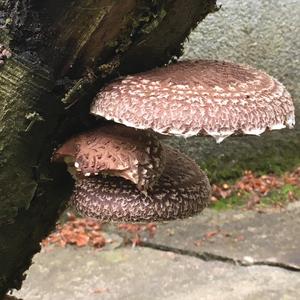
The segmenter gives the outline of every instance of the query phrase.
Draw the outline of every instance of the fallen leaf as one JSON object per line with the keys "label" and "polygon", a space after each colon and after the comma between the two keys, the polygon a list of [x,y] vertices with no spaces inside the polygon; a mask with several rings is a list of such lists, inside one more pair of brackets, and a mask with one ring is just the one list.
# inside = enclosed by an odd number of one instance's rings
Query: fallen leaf
{"label": "fallen leaf", "polygon": [[46,247],[51,244],[56,245],[60,247],[64,247],[69,244],[70,245],[75,245],[79,247],[83,247],[89,245],[98,248],[105,246],[106,242],[102,234],[101,230],[101,224],[97,221],[92,219],[86,218],[78,218],[68,212],[67,217],[68,219],[66,223],[62,224],[58,224],[56,227],[56,231],[51,234],[45,239],[42,242],[42,246]]}
{"label": "fallen leaf", "polygon": [[107,288],[98,288],[94,290],[93,293],[97,294],[101,294],[107,292],[109,292],[109,289]]}

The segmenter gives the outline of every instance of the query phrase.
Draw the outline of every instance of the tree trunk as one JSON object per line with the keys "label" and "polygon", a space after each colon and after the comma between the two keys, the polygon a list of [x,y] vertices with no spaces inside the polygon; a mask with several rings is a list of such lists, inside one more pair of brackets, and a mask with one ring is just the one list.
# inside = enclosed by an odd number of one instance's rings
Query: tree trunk
{"label": "tree trunk", "polygon": [[90,100],[103,83],[118,75],[145,70],[168,62],[172,57],[180,55],[182,43],[192,28],[210,12],[216,11],[215,0],[157,0],[153,1],[139,0],[78,0],[74,1],[68,0],[0,0],[0,245],[0,299],[9,289],[20,288],[23,278],[23,274],[31,264],[32,257],[40,248],[40,242],[53,227],[60,213],[64,208],[73,184],[64,167],[50,165],[50,160],[53,149],[68,136],[94,122],[88,114]]}

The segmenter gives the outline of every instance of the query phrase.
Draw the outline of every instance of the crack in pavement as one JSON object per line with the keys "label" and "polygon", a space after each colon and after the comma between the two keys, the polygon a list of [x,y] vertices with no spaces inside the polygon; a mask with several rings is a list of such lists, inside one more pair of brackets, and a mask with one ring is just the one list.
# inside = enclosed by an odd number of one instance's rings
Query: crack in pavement
{"label": "crack in pavement", "polygon": [[255,266],[264,266],[275,267],[295,272],[300,272],[300,267],[295,265],[278,262],[268,261],[250,261],[246,260],[236,259],[229,257],[215,254],[207,252],[201,252],[201,253],[191,250],[182,249],[174,247],[144,241],[140,241],[139,246],[167,252],[171,252],[177,254],[193,257],[200,259],[204,261],[217,261],[234,265],[246,267]]}

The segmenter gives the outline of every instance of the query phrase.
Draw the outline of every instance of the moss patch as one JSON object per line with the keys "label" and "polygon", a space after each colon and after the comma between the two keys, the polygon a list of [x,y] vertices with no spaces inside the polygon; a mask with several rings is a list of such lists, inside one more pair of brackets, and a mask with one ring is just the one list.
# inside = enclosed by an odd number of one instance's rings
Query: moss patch
{"label": "moss patch", "polygon": [[229,180],[239,178],[245,170],[250,170],[258,174],[267,174],[271,173],[280,174],[295,167],[300,164],[300,134],[299,130],[280,130],[282,131],[266,133],[259,137],[254,136],[234,137],[230,137],[220,144],[216,144],[211,138],[198,137],[189,139],[175,138],[170,139],[166,142],[176,147],[194,159],[202,169],[206,171],[211,182],[219,182],[222,180]]}
{"label": "moss patch", "polygon": [[[291,201],[291,197],[294,199],[300,199],[300,187],[288,184],[286,184],[280,188],[273,190],[267,195],[260,198],[260,203],[254,206],[259,209],[267,208],[273,206],[285,206]],[[212,208],[218,211],[222,211],[224,210],[238,208],[242,208],[246,206],[252,194],[248,193],[244,193],[240,194],[235,193],[230,197],[221,199],[215,203],[211,205],[211,209]]]}
{"label": "moss patch", "polygon": [[300,187],[299,187],[292,185],[288,184],[277,190],[273,191],[267,196],[262,198],[259,206],[263,207],[271,205],[284,205],[288,203],[291,196],[289,195],[293,195],[293,198],[300,199]]}
{"label": "moss patch", "polygon": [[239,208],[246,204],[247,203],[247,199],[249,196],[249,194],[247,193],[241,196],[240,196],[236,194],[228,198],[223,198],[218,201],[212,205],[211,204],[211,208],[216,209],[214,210],[221,211],[229,209],[238,208]]}

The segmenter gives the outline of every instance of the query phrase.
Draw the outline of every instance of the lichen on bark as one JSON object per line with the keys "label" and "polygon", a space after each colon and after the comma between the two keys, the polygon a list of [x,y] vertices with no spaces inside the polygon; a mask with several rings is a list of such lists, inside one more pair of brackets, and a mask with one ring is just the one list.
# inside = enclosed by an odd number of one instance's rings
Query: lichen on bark
{"label": "lichen on bark", "polygon": [[[96,91],[109,79],[121,73],[135,72],[168,62],[178,50],[191,29],[215,7],[215,1],[179,0],[136,1],[132,0],[117,1],[113,0],[85,1],[36,0],[14,1],[0,0],[0,43],[12,51],[12,57],[5,60],[5,64],[0,67],[0,266],[0,299],[8,289],[20,288],[24,272],[30,265],[32,256],[40,249],[40,241],[53,228],[60,212],[64,206],[72,187],[72,181],[65,170],[50,164],[50,158],[54,147],[68,135],[85,126],[81,121],[88,117],[88,105]],[[74,106],[66,110],[62,100],[76,82],[83,82],[84,89],[73,89]],[[174,16],[181,20],[173,21]]]}
{"label": "lichen on bark", "polygon": [[37,163],[39,155],[40,145],[32,143],[35,138],[30,129],[26,130],[29,124],[26,115],[37,110],[37,99],[51,87],[51,80],[48,73],[36,70],[24,62],[18,61],[17,57],[12,57],[2,68],[0,74],[0,97],[1,101],[0,112],[0,153],[1,157],[0,166],[1,170],[0,177],[1,184],[0,189],[0,222],[5,218],[7,222],[16,215],[18,209],[28,207],[32,198],[35,193],[37,185],[34,179],[33,168]]}

